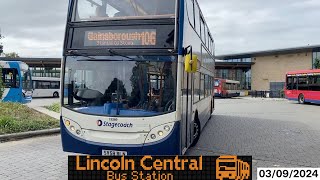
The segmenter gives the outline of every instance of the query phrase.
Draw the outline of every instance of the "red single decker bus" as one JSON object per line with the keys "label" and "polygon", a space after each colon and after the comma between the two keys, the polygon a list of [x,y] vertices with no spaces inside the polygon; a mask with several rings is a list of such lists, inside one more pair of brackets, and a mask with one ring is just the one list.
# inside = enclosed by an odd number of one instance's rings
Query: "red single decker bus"
{"label": "red single decker bus", "polygon": [[240,96],[240,82],[238,81],[231,80],[225,79],[221,79],[215,78],[214,89],[214,93],[216,97],[236,97]]}
{"label": "red single decker bus", "polygon": [[315,103],[320,104],[320,69],[315,69],[317,70],[303,70],[288,72],[286,76],[286,81],[285,94],[287,99],[292,100],[298,101],[300,104],[309,103]]}

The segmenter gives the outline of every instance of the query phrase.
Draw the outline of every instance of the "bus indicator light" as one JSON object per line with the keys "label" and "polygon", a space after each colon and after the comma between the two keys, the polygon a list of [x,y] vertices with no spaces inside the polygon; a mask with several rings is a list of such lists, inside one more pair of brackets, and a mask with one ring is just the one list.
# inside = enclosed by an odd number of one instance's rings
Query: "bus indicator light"
{"label": "bus indicator light", "polygon": [[71,124],[69,120],[66,120],[65,123],[66,126],[70,126],[70,124]]}
{"label": "bus indicator light", "polygon": [[167,124],[164,128],[164,130],[168,132],[169,130],[170,132],[170,128]]}
{"label": "bus indicator light", "polygon": [[71,131],[75,131],[75,127],[74,126],[70,126]]}
{"label": "bus indicator light", "polygon": [[81,133],[81,131],[80,130],[76,130],[76,132],[79,136]]}

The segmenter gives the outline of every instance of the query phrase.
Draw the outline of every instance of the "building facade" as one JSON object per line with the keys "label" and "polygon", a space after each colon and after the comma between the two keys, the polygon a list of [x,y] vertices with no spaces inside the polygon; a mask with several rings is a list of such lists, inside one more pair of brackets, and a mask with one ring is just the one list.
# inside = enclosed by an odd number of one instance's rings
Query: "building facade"
{"label": "building facade", "polygon": [[[223,62],[228,62],[233,63],[235,67],[237,62],[245,60],[247,61],[251,60],[250,70],[247,70],[245,75],[246,81],[251,81],[250,86],[248,86],[248,89],[260,91],[272,91],[283,90],[285,83],[285,76],[288,71],[300,70],[313,69],[316,59],[320,59],[320,45],[318,46],[310,46],[284,49],[265,51],[254,52],[248,53],[234,54],[218,56],[216,58],[223,60]],[[217,78],[222,75],[223,78],[223,74],[217,74]],[[223,67],[219,67],[219,69],[223,69]]]}

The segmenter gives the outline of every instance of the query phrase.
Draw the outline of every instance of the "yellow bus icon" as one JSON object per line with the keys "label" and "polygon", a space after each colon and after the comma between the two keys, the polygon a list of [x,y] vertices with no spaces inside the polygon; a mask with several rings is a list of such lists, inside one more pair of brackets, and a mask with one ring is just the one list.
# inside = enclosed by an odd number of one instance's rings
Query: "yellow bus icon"
{"label": "yellow bus icon", "polygon": [[250,175],[250,166],[247,162],[243,162],[243,161],[237,158],[237,156],[220,156],[216,161],[216,179],[222,180],[225,179],[241,180],[248,179]]}

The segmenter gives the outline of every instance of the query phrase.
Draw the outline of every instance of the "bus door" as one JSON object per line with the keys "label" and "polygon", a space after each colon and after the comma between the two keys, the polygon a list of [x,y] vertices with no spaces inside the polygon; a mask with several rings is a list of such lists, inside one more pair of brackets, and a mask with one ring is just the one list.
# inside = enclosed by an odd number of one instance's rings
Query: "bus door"
{"label": "bus door", "polygon": [[292,88],[292,94],[294,98],[298,98],[298,78],[297,77],[293,77],[293,79],[292,83],[293,81],[292,85],[293,83]]}
{"label": "bus door", "polygon": [[181,134],[181,149],[185,154],[185,150],[191,145],[192,138],[191,140],[191,131],[193,127],[191,127],[192,123],[192,107],[193,103],[192,86],[192,81],[193,75],[194,74],[183,71],[182,82],[182,109]]}

